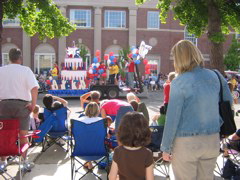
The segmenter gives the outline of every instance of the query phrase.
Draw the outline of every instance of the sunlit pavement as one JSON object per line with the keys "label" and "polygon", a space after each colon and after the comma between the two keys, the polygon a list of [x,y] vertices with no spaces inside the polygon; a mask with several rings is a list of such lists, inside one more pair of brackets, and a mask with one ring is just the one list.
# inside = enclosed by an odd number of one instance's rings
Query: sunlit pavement
{"label": "sunlit pavement", "polygon": [[[32,171],[26,174],[23,179],[26,180],[51,180],[55,179],[62,180],[71,180],[71,167],[70,154],[63,151],[63,149],[55,145],[51,147],[45,152],[41,152],[41,146],[36,146],[29,150],[29,160],[35,162],[35,166]],[[144,93],[144,97],[140,97],[141,101],[145,102],[148,108],[150,116],[151,117],[157,112],[159,111],[159,107],[163,101],[162,91],[158,91],[154,92],[149,92],[148,99]],[[67,98],[71,112],[70,119],[75,117],[75,112],[81,111],[80,106],[79,98]],[[13,175],[17,173],[18,167],[15,165],[9,165],[8,168],[8,172]],[[98,174],[103,180],[106,179],[106,173],[102,170],[95,169],[97,170],[93,171]],[[162,174],[158,171],[154,170],[155,179],[158,180],[165,179]],[[90,174],[83,178],[85,180],[93,180],[97,178]],[[42,106],[42,100],[43,94],[40,94],[38,100],[38,104]],[[235,119],[238,128],[240,126],[240,117],[236,116]],[[235,110],[240,110],[240,105],[235,105]],[[219,157],[219,163],[221,164],[222,160]],[[84,173],[85,171],[84,169],[79,172]],[[222,179],[216,176],[215,179]],[[124,100],[124,97],[120,98]],[[80,178],[75,178],[78,179]]]}

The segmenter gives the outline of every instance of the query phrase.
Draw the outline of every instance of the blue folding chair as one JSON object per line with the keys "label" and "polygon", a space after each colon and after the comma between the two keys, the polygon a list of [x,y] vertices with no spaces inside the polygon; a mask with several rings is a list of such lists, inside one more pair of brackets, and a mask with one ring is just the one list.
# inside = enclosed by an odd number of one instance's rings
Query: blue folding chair
{"label": "blue folding chair", "polygon": [[[39,143],[42,142],[42,149],[43,153],[45,151],[54,144],[56,144],[63,148],[66,151],[68,152],[69,148],[69,145],[68,140],[70,140],[70,136],[68,136],[67,120],[68,118],[68,109],[65,107],[63,107],[57,110],[51,111],[45,108],[43,116],[44,116],[44,122],[40,125],[38,129],[42,131],[41,132],[39,135],[39,138],[35,139],[35,142]],[[63,141],[67,142],[67,149],[65,149],[59,141],[60,139],[65,140]]]}
{"label": "blue folding chair", "polygon": [[[107,166],[109,163],[109,154],[108,149],[105,144],[105,139],[107,135],[107,130],[105,125],[104,120],[101,120],[90,124],[86,124],[77,120],[72,119],[71,122],[71,131],[72,135],[71,148],[71,168],[72,180],[76,178],[77,175],[80,175],[80,179],[81,179],[89,173],[91,173],[99,179],[102,179],[97,174],[93,172],[93,169],[98,166],[98,165],[104,161],[106,161]],[[78,171],[84,167],[84,163],[80,161],[82,160],[89,162],[90,161],[94,163],[92,169],[88,169],[86,173],[82,174]],[[108,165],[105,169],[108,176]]]}

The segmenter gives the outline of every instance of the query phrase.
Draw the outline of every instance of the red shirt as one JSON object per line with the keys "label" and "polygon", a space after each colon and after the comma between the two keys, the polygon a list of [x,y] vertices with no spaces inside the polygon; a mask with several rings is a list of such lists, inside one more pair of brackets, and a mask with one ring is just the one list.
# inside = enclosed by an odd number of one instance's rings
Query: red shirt
{"label": "red shirt", "polygon": [[134,72],[134,64],[135,66],[134,62],[132,62],[129,64],[128,71],[129,72]]}
{"label": "red shirt", "polygon": [[117,113],[120,107],[125,106],[131,106],[130,104],[124,101],[116,99],[111,99],[113,100],[108,100],[104,103],[103,104],[101,107],[101,109],[104,109],[107,115],[117,115]]}
{"label": "red shirt", "polygon": [[169,101],[170,88],[170,84],[171,84],[168,80],[164,85],[164,104],[168,103]]}

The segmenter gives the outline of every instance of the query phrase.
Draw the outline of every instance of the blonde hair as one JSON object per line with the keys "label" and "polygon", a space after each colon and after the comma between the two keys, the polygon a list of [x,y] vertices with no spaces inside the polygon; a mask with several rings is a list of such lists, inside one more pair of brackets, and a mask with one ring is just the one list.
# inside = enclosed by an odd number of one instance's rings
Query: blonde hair
{"label": "blonde hair", "polygon": [[99,115],[100,111],[98,104],[95,102],[91,102],[87,104],[85,111],[85,115],[91,118],[92,117],[97,117]]}
{"label": "blonde hair", "polygon": [[170,82],[175,78],[176,74],[175,72],[170,72],[168,75],[168,79]]}
{"label": "blonde hair", "polygon": [[131,92],[127,94],[126,97],[128,102],[130,102],[134,100],[136,101],[136,95],[133,93]]}
{"label": "blonde hair", "polygon": [[203,57],[199,49],[191,42],[187,40],[180,40],[179,42],[174,45],[171,51],[172,54],[174,59],[174,67],[176,72],[180,74],[185,73],[183,72],[191,71],[194,67],[199,66],[203,66]]}
{"label": "blonde hair", "polygon": [[35,114],[39,113],[40,106],[38,105],[36,105],[33,111],[33,114]]}

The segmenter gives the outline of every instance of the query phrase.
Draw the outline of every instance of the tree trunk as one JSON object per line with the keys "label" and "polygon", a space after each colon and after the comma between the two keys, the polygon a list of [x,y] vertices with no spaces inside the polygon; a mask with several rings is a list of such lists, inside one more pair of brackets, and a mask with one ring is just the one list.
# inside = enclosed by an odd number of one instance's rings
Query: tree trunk
{"label": "tree trunk", "polygon": [[0,65],[1,67],[3,63],[1,62],[3,61],[2,58],[2,37],[3,27],[2,23],[3,19],[3,1],[0,1]]}
{"label": "tree trunk", "polygon": [[[216,34],[217,33],[221,33],[221,19],[219,13],[218,7],[217,6],[216,1],[212,0],[208,0],[208,38],[209,40],[211,36]],[[222,73],[224,73],[223,54],[223,44],[221,41],[220,43],[212,42],[210,39],[210,54],[211,68],[216,69],[217,69]]]}

